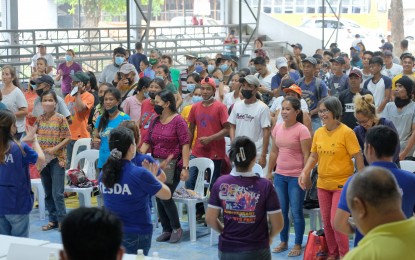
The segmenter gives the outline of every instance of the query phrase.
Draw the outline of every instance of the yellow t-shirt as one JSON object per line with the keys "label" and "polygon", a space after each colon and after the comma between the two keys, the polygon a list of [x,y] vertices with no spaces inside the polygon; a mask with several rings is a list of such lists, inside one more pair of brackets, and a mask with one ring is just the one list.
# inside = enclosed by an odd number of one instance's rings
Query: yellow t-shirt
{"label": "yellow t-shirt", "polygon": [[[402,79],[403,73],[399,73],[401,74],[397,74],[394,78],[393,76],[392,83],[392,91],[396,89],[395,82],[396,84],[396,81],[400,79],[401,77]],[[412,81],[414,81],[415,83],[415,72],[411,75],[405,75],[412,79]]]}
{"label": "yellow t-shirt", "polygon": [[312,144],[311,152],[316,152],[318,155],[318,174],[317,187],[328,190],[341,190],[346,181],[354,173],[354,166],[352,160],[352,156],[360,151],[360,147],[356,136],[353,130],[341,123],[337,128],[329,132],[325,126],[321,127],[315,132]]}
{"label": "yellow t-shirt", "polygon": [[[188,124],[189,128],[190,127],[190,123],[189,123],[188,119],[192,106],[193,105],[188,105],[184,107],[181,113],[181,115],[185,120]],[[192,147],[194,147],[195,142],[197,134],[197,127],[195,127],[194,135],[192,143]]]}
{"label": "yellow t-shirt", "polygon": [[406,220],[394,222],[378,226],[373,229],[359,242],[358,246],[345,255],[344,260],[362,259],[367,260],[389,259],[410,260],[415,259],[415,248],[414,244],[415,238],[415,218],[411,218]]}

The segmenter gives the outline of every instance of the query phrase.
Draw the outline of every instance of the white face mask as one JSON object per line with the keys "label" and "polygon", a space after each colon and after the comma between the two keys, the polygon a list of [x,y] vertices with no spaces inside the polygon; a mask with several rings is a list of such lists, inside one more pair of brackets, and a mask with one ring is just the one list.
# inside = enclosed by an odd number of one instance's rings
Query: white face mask
{"label": "white face mask", "polygon": [[189,67],[193,65],[194,65],[194,61],[192,60],[186,60],[186,65]]}

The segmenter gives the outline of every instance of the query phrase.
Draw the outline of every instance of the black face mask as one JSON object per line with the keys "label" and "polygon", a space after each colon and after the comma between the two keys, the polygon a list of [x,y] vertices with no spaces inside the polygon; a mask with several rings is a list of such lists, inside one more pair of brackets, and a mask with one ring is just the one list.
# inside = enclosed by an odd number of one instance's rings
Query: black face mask
{"label": "black face mask", "polygon": [[252,91],[253,92],[254,91],[248,90],[243,90],[245,89],[241,90],[241,92],[242,96],[246,99],[250,99],[253,95]]}
{"label": "black face mask", "polygon": [[43,94],[44,90],[42,89],[36,89],[36,92],[39,97]]}
{"label": "black face mask", "polygon": [[159,115],[161,115],[164,109],[163,107],[159,105],[155,105],[154,107],[154,111]]}
{"label": "black face mask", "polygon": [[129,78],[127,78],[128,82],[128,85],[131,86],[133,82],[133,79]]}
{"label": "black face mask", "polygon": [[150,98],[154,100],[156,96],[156,93],[150,92],[148,94]]}
{"label": "black face mask", "polygon": [[395,105],[399,108],[402,108],[407,105],[411,102],[411,99],[410,98],[406,99],[402,99],[398,97],[395,97],[394,101]]}

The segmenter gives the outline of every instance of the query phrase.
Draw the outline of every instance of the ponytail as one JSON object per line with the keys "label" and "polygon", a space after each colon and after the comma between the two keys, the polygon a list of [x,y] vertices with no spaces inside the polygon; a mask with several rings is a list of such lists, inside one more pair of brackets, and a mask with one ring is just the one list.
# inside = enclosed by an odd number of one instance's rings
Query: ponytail
{"label": "ponytail", "polygon": [[241,172],[247,171],[249,166],[251,163],[256,157],[256,148],[255,144],[251,139],[246,136],[240,136],[235,138],[231,145],[231,147],[229,153],[230,160],[233,162],[238,171],[243,171]]}
{"label": "ponytail", "polygon": [[125,158],[129,149],[131,145],[135,145],[134,137],[133,132],[129,129],[123,126],[119,126],[111,131],[109,138],[110,155],[103,167],[102,183],[108,188],[112,188],[120,180],[124,163],[123,158]]}

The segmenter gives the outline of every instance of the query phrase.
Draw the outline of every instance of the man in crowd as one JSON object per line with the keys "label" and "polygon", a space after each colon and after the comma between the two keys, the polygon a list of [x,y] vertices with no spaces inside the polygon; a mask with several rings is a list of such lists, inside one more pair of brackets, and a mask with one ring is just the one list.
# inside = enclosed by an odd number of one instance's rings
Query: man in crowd
{"label": "man in crowd", "polygon": [[345,61],[343,57],[339,56],[339,57],[335,59],[331,59],[330,61],[332,64],[332,74],[329,80],[329,95],[338,97],[340,93],[341,92],[349,88],[349,85],[348,76],[343,73],[343,66],[345,63]]}
{"label": "man in crowd", "polygon": [[257,72],[255,75],[259,80],[260,82],[260,86],[258,89],[259,92],[262,96],[263,102],[268,105],[272,99],[273,97],[273,92],[271,88],[271,82],[274,75],[274,74],[269,71],[267,67],[265,59],[262,57],[255,57],[254,62],[255,68]]}
{"label": "man in crowd", "polygon": [[38,45],[37,44],[38,52],[32,57],[31,62],[32,72],[36,72],[37,71],[36,68],[37,59],[41,57],[45,58],[47,62],[47,65],[46,74],[52,76],[52,71],[54,67],[54,60],[51,54],[48,54],[46,51],[46,45],[42,43]]}
{"label": "man in crowd", "polygon": [[234,104],[232,111],[228,119],[230,126],[230,138],[232,142],[236,136],[247,136],[255,143],[257,150],[258,158],[258,162],[262,167],[266,167],[266,157],[268,153],[268,149],[270,133],[270,110],[264,103],[257,99],[256,94],[260,85],[258,78],[253,75],[249,75],[239,79],[239,81],[242,85],[241,88],[241,92],[244,99]]}
{"label": "man in crowd", "polygon": [[362,61],[360,57],[360,51],[361,51],[359,46],[354,46],[350,48],[351,58],[352,56],[351,62],[351,66],[355,67],[359,67],[357,68],[362,69]]}
{"label": "man in crowd", "polygon": [[169,69],[172,83],[173,83],[176,89],[176,91],[180,93],[181,95],[181,91],[180,82],[181,84],[180,77],[180,70],[173,67],[173,60],[171,56],[167,54],[163,54],[161,57],[160,65],[166,65]]}
{"label": "man in crowd", "polygon": [[[386,42],[380,47],[378,48],[383,52],[387,50],[391,51],[393,54],[393,46],[391,42],[389,41],[387,42]],[[398,57],[394,56],[393,59],[393,63],[400,64],[400,59]]]}
{"label": "man in crowd", "polygon": [[135,45],[135,47],[136,53],[129,57],[128,60],[129,63],[134,65],[134,66],[139,75],[140,72],[141,74],[140,63],[143,60],[147,60],[147,56],[143,54],[143,47],[141,42],[137,42]]}
{"label": "man in crowd", "polygon": [[395,85],[396,81],[400,79],[403,76],[407,76],[413,80],[415,83],[415,72],[413,72],[413,69],[415,61],[415,57],[410,54],[403,54],[402,57],[402,72],[393,77],[392,82],[392,90],[394,93],[395,89]]}
{"label": "man in crowd", "polygon": [[371,59],[369,63],[370,67],[373,77],[369,80],[365,82],[363,87],[369,90],[373,94],[375,106],[377,109],[377,113],[381,113],[384,109],[386,105],[389,101],[391,96],[391,90],[392,84],[391,79],[381,74],[381,71],[383,67],[383,61],[381,57],[376,56]]}
{"label": "man in crowd", "polygon": [[187,68],[183,69],[180,74],[180,78],[182,90],[183,95],[184,94],[188,94],[189,92],[187,89],[187,76],[192,73],[195,72],[195,63],[197,59],[198,58],[196,53],[190,53],[185,55],[186,59],[186,64]]}
{"label": "man in crowd", "polygon": [[364,234],[364,238],[360,241],[358,245],[343,258],[344,260],[357,259],[415,259],[415,248],[412,243],[415,239],[415,218],[406,219],[405,215],[401,208],[402,200],[401,191],[394,176],[389,170],[379,167],[369,167],[354,176],[347,191],[347,203],[351,211],[354,222],[359,230]]}
{"label": "man in crowd", "polygon": [[279,97],[281,88],[280,88],[282,80],[285,79],[290,79],[294,80],[294,82],[299,79],[299,74],[297,74],[294,70],[293,72],[289,71],[287,58],[283,57],[278,57],[276,60],[276,67],[278,71],[277,72],[272,78],[271,81],[271,88],[273,92],[273,97]]}
{"label": "man in crowd", "polygon": [[370,69],[370,60],[374,57],[373,52],[369,51],[365,51],[363,54],[362,59],[362,67],[363,65],[362,74],[362,83],[361,87],[363,87],[363,83],[372,78],[373,76]]}
{"label": "man in crowd", "polygon": [[135,68],[132,64],[128,63],[125,63],[121,65],[121,66],[114,81],[114,85],[121,93],[122,100],[121,101],[121,105],[127,97],[129,97],[133,95],[136,87],[137,85],[135,80],[136,76],[136,72]]}
{"label": "man in crowd", "polygon": [[387,50],[386,49],[383,53],[384,66],[381,72],[382,74],[392,79],[397,75],[400,74],[402,74],[403,70],[403,67],[399,64],[393,63],[393,55],[391,51]]}

